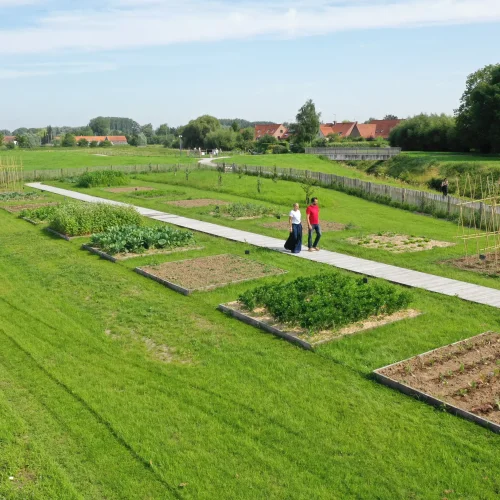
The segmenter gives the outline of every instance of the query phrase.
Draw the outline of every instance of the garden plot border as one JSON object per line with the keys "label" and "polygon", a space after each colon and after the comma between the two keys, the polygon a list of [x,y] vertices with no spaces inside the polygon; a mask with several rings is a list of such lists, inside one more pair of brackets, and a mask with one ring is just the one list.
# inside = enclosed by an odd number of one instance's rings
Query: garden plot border
{"label": "garden plot border", "polygon": [[67,241],[71,241],[77,238],[88,236],[89,235],[74,236],[70,236],[60,233],[49,227],[45,227],[44,230]]}
{"label": "garden plot border", "polygon": [[[187,288],[159,277],[139,267],[138,267],[133,270],[141,275],[151,279],[167,287],[184,295],[188,296],[197,291],[208,291],[227,286],[240,283],[251,281],[265,277],[253,277],[230,281],[218,284],[195,288]],[[279,270],[280,272],[275,274],[271,274],[268,276],[277,276],[287,274],[289,271],[278,268],[274,268]],[[174,261],[171,263],[178,262],[183,262],[195,259],[186,259],[179,261]],[[233,256],[233,254],[220,254],[216,256]],[[212,256],[207,256],[202,258],[210,257]]]}
{"label": "garden plot border", "polygon": [[[289,331],[282,330],[264,321],[231,306],[237,303],[238,301],[228,303],[219,305],[217,309],[245,323],[259,328],[267,332],[282,338],[292,343],[297,344],[308,350],[313,350],[320,345],[339,340],[343,338],[355,335],[407,319],[411,319],[420,316],[423,312],[410,309],[400,311],[385,317],[386,321],[381,319],[380,324],[376,324],[365,327],[361,327],[355,331],[351,332],[342,333],[329,339],[324,339],[313,342],[309,342],[295,335]],[[394,319],[389,319],[393,316],[404,312],[409,312],[408,316]],[[368,321],[370,318],[365,319],[340,329],[341,331],[354,325]]]}
{"label": "garden plot border", "polygon": [[82,244],[81,248],[88,251],[93,254],[97,255],[103,259],[107,260],[114,263],[131,259],[135,258],[165,255],[171,254],[179,252],[184,252],[205,249],[201,246],[193,247],[182,247],[178,249],[174,250],[158,251],[159,252],[137,254],[133,254],[126,256],[120,257],[116,257],[88,244]]}
{"label": "garden plot border", "polygon": [[483,332],[483,333],[472,337],[439,347],[417,355],[377,369],[372,372],[376,380],[382,384],[423,401],[437,408],[443,408],[450,413],[464,418],[481,426],[500,434],[500,425],[466,410],[460,408],[450,403],[444,401],[424,392],[403,383],[395,380],[381,373],[382,371],[390,368],[410,361],[417,357],[429,355],[445,347],[458,345],[466,342],[474,338],[478,338],[492,332]]}

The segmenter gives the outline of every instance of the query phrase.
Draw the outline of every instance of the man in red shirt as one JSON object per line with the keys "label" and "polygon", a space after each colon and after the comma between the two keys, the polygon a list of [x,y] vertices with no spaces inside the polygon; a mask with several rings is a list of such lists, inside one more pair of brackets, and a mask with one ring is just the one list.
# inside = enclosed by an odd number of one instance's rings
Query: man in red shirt
{"label": "man in red shirt", "polygon": [[[319,223],[319,210],[318,201],[315,197],[311,199],[311,204],[307,208],[306,213],[308,228],[308,248],[310,252],[315,251],[319,251],[318,244],[320,240],[322,235]],[[315,240],[313,245],[312,241],[312,234],[314,230],[316,234]]]}

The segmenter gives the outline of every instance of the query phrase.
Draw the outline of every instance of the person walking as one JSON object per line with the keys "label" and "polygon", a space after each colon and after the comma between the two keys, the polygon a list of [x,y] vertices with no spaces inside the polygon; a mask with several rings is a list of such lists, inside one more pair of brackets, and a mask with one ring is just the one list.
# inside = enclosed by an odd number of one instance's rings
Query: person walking
{"label": "person walking", "polygon": [[[308,252],[316,251],[320,250],[318,246],[320,240],[322,235],[320,226],[319,221],[319,209],[317,197],[313,197],[311,201],[311,205],[307,206],[306,213],[308,228]],[[312,240],[313,230],[316,234],[314,244]]]}
{"label": "person walking", "polygon": [[443,195],[444,196],[448,196],[448,187],[449,185],[447,177],[446,179],[445,177],[441,184],[441,188]]}
{"label": "person walking", "polygon": [[298,203],[295,203],[292,209],[289,214],[289,236],[287,240],[284,245],[285,249],[290,250],[294,254],[300,253],[302,245],[302,235],[301,214]]}

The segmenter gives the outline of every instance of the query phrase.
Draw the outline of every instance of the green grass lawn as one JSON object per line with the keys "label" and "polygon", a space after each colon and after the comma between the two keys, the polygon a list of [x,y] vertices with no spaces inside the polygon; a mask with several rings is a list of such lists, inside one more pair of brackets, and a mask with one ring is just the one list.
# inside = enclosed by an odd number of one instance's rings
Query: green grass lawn
{"label": "green grass lawn", "polygon": [[[432,348],[500,327],[498,310],[414,289],[412,306],[424,312],[420,317],[340,340],[310,353],[221,314],[216,304],[233,300],[243,291],[263,283],[326,272],[332,268],[266,250],[252,249],[250,256],[243,256],[247,246],[203,235],[196,237],[203,250],[111,264],[80,249],[83,238],[68,242],[48,236],[44,231],[0,210],[0,346],[0,497],[10,498],[326,498],[496,498],[500,491],[498,435],[380,385],[369,377],[373,369]],[[136,265],[221,253],[233,253],[287,270],[288,275],[243,283],[185,297],[131,272]],[[167,349],[172,358],[168,363],[158,358],[158,348]]]}
{"label": "green grass lawn", "polygon": [[13,158],[21,160],[26,171],[39,170],[64,169],[79,168],[95,166],[110,166],[156,164],[173,164],[178,163],[187,164],[194,163],[199,159],[192,157],[188,157],[184,151],[181,157],[178,150],[166,149],[160,146],[150,146],[142,148],[127,146],[117,146],[110,148],[42,148],[33,150],[21,149],[0,151],[0,158]]}
{"label": "green grass lawn", "polygon": [[[462,231],[456,223],[416,214],[371,202],[336,191],[317,187],[313,194],[319,198],[322,220],[353,225],[353,229],[324,233],[321,243],[322,248],[346,254],[491,287],[500,289],[500,279],[459,269],[443,261],[466,255],[463,241],[457,238]],[[218,176],[216,172],[196,169],[191,172],[187,181],[184,172],[136,175],[130,181],[132,186],[149,186],[166,192],[163,197],[149,199],[138,197],[133,194],[111,193],[104,188],[78,189],[86,193],[208,221],[253,232],[286,239],[286,231],[264,228],[263,224],[277,220],[270,217],[262,219],[244,220],[234,220],[210,215],[210,208],[182,208],[167,204],[167,200],[211,198],[246,203],[259,203],[271,206],[279,213],[288,214],[294,201],[303,202],[304,192],[299,183],[284,181],[274,182],[270,179],[261,179],[261,193],[257,193],[257,177],[224,174],[222,186],[218,186]],[[363,237],[385,231],[428,238],[435,240],[453,242],[455,246],[407,253],[395,254],[386,250],[365,248],[348,242],[348,237]],[[75,189],[74,184],[52,183],[61,187]],[[306,208],[302,203],[303,215]]]}

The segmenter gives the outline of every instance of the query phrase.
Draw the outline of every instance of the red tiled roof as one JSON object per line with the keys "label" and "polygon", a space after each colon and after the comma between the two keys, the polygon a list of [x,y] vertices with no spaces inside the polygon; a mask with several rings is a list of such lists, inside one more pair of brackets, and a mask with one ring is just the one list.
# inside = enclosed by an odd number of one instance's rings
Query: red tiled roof
{"label": "red tiled roof", "polygon": [[351,134],[353,129],[357,122],[350,122],[346,123],[341,123],[331,124],[331,123],[324,125],[320,125],[320,130],[322,134],[326,137],[331,134],[338,135],[342,137],[347,137]]}
{"label": "red tiled roof", "polygon": [[[256,140],[257,139],[266,135],[281,137],[285,137],[288,135],[288,131],[287,127],[286,127],[281,124],[272,124],[268,125],[255,125],[255,129],[254,131]],[[279,132],[282,130],[284,132]]]}
{"label": "red tiled roof", "polygon": [[391,130],[401,123],[403,120],[398,119],[396,120],[373,120],[369,123],[376,125],[375,137],[379,137],[388,138]]}
{"label": "red tiled roof", "polygon": [[89,142],[95,141],[98,142],[102,142],[106,140],[106,138],[111,142],[127,142],[127,140],[125,136],[76,136],[75,138],[77,142],[82,139],[86,139]]}
{"label": "red tiled roof", "polygon": [[14,142],[15,140],[15,136],[4,136],[3,141],[4,144],[11,143],[9,142]]}
{"label": "red tiled roof", "polygon": [[370,138],[374,138],[376,135],[376,124],[356,124],[356,127],[358,131],[360,136],[366,139]]}

